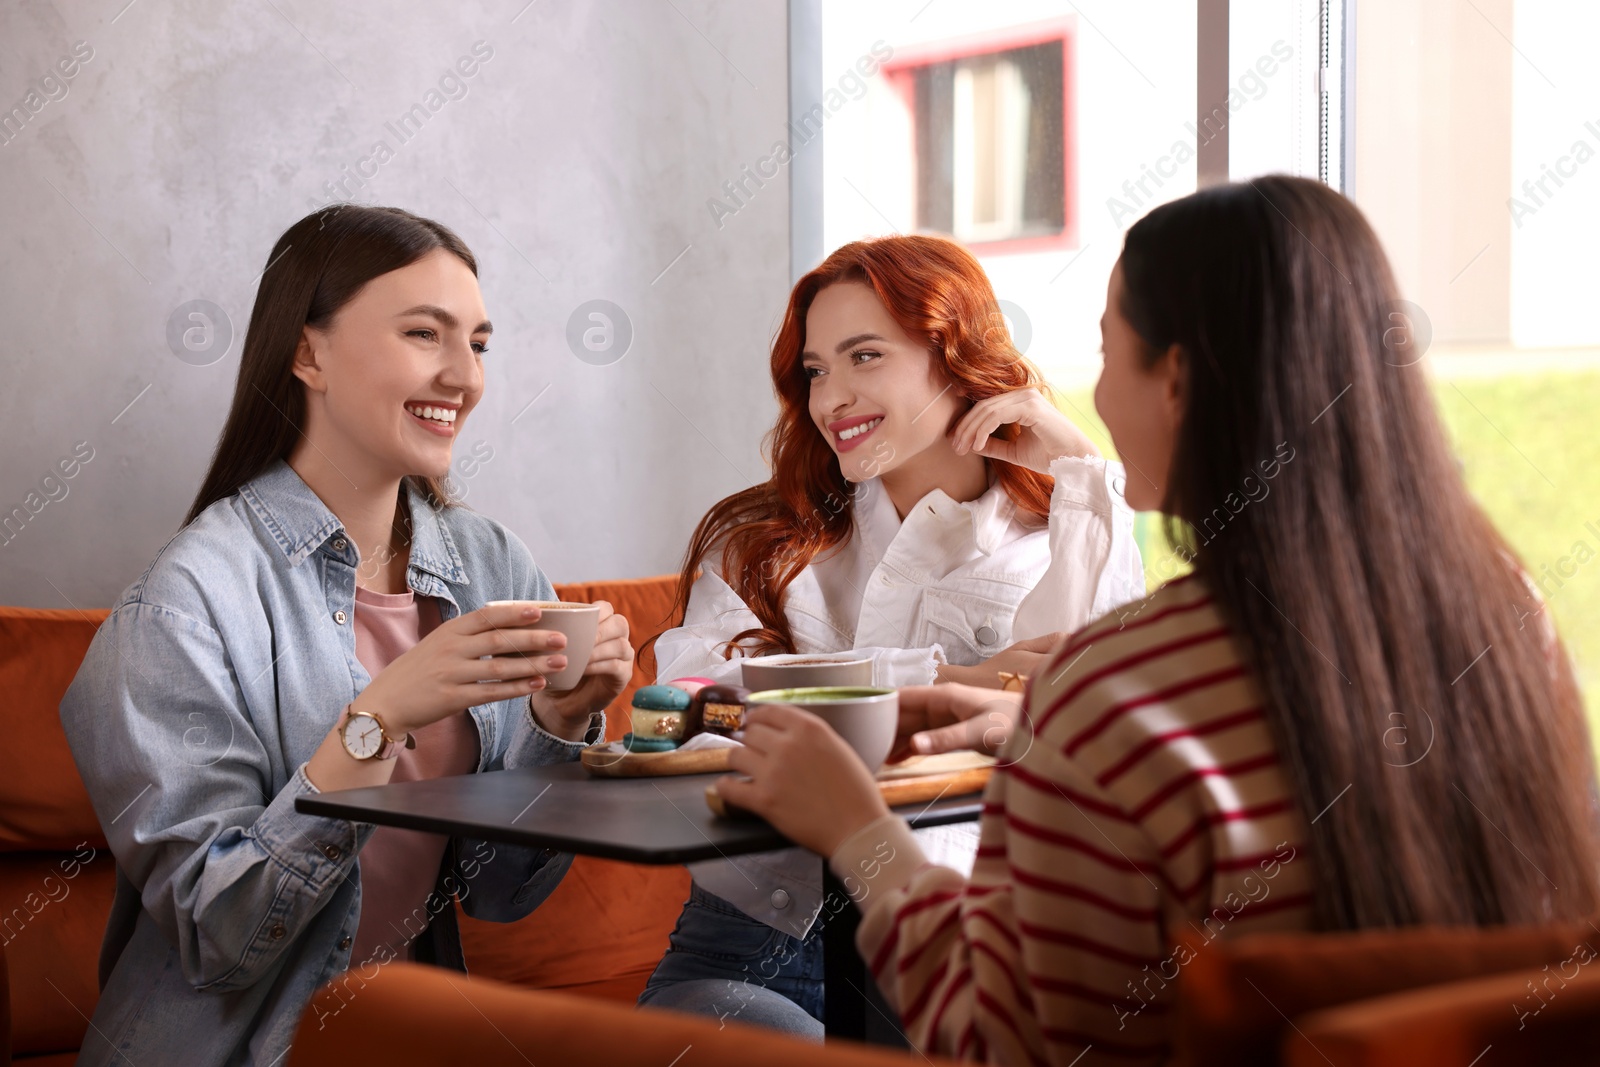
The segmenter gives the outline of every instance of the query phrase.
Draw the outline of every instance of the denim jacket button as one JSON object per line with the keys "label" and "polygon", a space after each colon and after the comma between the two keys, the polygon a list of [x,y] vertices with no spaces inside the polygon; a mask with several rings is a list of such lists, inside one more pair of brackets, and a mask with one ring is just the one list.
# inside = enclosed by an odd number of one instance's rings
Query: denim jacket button
{"label": "denim jacket button", "polygon": [[277,923],[270,929],[270,935],[273,940],[280,940],[286,936],[286,929],[282,923]]}
{"label": "denim jacket button", "polygon": [[338,861],[342,853],[339,847],[333,844],[326,844],[320,847],[322,852],[330,861]]}
{"label": "denim jacket button", "polygon": [[336,623],[342,626],[346,621],[346,613],[342,609],[336,611],[333,616]]}
{"label": "denim jacket button", "polygon": [[998,632],[991,626],[986,624],[981,626],[976,630],[974,635],[979,643],[986,646],[994,643],[998,638]]}
{"label": "denim jacket button", "polygon": [[342,538],[337,538],[332,542],[332,546],[335,551],[342,552],[346,549],[347,545],[346,539]]}
{"label": "denim jacket button", "polygon": [[772,906],[777,909],[782,909],[787,907],[790,902],[790,896],[784,889],[778,889],[771,894],[770,901]]}
{"label": "denim jacket button", "polygon": [[343,950],[347,950],[351,947],[352,939],[350,936],[346,935],[339,940],[337,944],[338,949]]}

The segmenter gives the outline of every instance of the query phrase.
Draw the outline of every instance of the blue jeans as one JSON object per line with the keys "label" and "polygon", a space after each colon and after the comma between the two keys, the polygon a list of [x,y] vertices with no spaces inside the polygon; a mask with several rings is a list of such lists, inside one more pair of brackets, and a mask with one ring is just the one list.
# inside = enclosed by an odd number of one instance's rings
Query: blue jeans
{"label": "blue jeans", "polygon": [[655,969],[637,1003],[765,1027],[821,1042],[824,1001],[822,921],[815,923],[805,939],[798,939],[749,917],[719,897],[694,884],[671,937],[669,950]]}

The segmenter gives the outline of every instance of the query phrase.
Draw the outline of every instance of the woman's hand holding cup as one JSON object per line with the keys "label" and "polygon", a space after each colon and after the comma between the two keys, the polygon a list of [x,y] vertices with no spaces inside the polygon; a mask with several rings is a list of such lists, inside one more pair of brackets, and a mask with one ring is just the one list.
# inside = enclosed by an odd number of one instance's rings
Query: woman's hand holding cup
{"label": "woman's hand holding cup", "polygon": [[584,740],[593,713],[603,710],[623,692],[633,675],[634,654],[626,618],[615,612],[609,601],[595,601],[598,612],[598,623],[591,652],[575,687],[561,692],[543,689],[532,694],[532,706],[539,723],[547,732],[570,741]]}
{"label": "woman's hand holding cup", "polygon": [[446,621],[383,669],[356,698],[354,709],[377,715],[391,736],[399,737],[472,706],[527,696],[545,688],[545,675],[566,667],[566,635],[536,628],[541,610],[527,602],[498,602]]}

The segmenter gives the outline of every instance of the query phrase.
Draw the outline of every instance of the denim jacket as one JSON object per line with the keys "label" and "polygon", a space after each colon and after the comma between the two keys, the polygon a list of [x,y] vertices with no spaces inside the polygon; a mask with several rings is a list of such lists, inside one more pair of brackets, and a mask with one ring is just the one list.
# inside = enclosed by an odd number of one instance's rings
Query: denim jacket
{"label": "denim jacket", "polygon": [[[357,552],[338,520],[285,461],[280,460],[182,529],[123,595],[95,638],[59,709],[66,735],[117,864],[117,887],[100,961],[101,993],[78,1064],[281,1065],[302,1012],[319,985],[347,970],[361,911],[360,851],[373,826],[298,813],[295,798],[316,792],[304,768],[344,708],[371,680],[356,655],[353,622]],[[463,508],[436,510],[406,485],[413,535],[406,581],[417,595],[439,597],[442,621],[502,599],[556,599],[551,585],[519,539],[494,520]],[[474,918],[512,922],[548,897],[572,859],[542,850],[451,840],[430,909],[434,930],[418,957],[463,967],[449,894]],[[480,738],[480,771],[571,761],[584,746],[555,738],[532,723],[525,698],[469,708]],[[598,714],[588,739],[604,735]]]}

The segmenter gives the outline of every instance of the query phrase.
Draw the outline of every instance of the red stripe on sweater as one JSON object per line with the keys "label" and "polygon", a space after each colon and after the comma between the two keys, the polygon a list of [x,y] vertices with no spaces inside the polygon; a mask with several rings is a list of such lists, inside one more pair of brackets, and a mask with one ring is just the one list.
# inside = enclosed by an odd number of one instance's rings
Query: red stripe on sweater
{"label": "red stripe on sweater", "polygon": [[1041,1033],[1050,1043],[1078,1046],[1091,1046],[1104,1055],[1121,1058],[1141,1058],[1164,1057],[1171,1051],[1170,1042],[1162,1042],[1138,1045],[1113,1042],[1094,1034],[1066,1028],[1050,1027],[1041,1029]]}
{"label": "red stripe on sweater", "polygon": [[[1037,731],[1042,732],[1050,720],[1090,685],[1105,678],[1121,673],[1129,668],[1229,636],[1229,632],[1224,626],[1212,629],[1171,641],[1116,660],[1093,671],[1078,679],[1053,701],[1036,726]],[[1070,744],[1066,751],[1071,754]]]}
{"label": "red stripe on sweater", "polygon": [[1070,931],[1063,931],[1020,920],[1017,927],[1022,935],[1036,939],[1069,946],[1099,957],[1112,960],[1134,967],[1157,965],[1163,961],[1161,957],[1145,956],[1123,950],[1115,946],[1105,944]]}
{"label": "red stripe on sweater", "polygon": [[892,923],[887,935],[869,962],[869,967],[878,981],[882,983],[884,976],[884,972],[898,944],[899,935],[897,921]]}
{"label": "red stripe on sweater", "polygon": [[[1242,664],[1237,664],[1202,675],[1187,678],[1170,686],[1113,705],[1099,716],[1095,721],[1073,736],[1061,750],[1070,758],[1085,744],[1097,737],[1115,720],[1131,712],[1150,705],[1157,704],[1215,685],[1235,680],[1248,674],[1247,668]],[[1226,634],[1222,629],[1217,634]]]}
{"label": "red stripe on sweater", "polygon": [[1019,884],[1057,896],[1076,900],[1131,921],[1156,922],[1159,917],[1159,909],[1134,907],[1111,900],[1080,885],[1061,881],[1034,874],[1020,869],[1013,864],[1009,866],[1013,879]]}
{"label": "red stripe on sweater", "polygon": [[1002,938],[1015,950],[1020,953],[1022,949],[1021,941],[1017,933],[1002,923],[998,918],[987,912],[974,908],[969,914],[969,918],[986,920]]}
{"label": "red stripe on sweater", "polygon": [[1204,831],[1214,826],[1230,822],[1264,817],[1281,813],[1294,807],[1295,803],[1290,797],[1237,810],[1209,813],[1198,818],[1185,830],[1176,836],[1159,850],[1163,860],[1170,860]]}
{"label": "red stripe on sweater", "polygon": [[1235,727],[1263,719],[1263,708],[1253,707],[1198,725],[1163,732],[1153,736],[1135,748],[1125,757],[1099,775],[1096,780],[1101,787],[1106,787],[1156,751],[1174,740],[1203,737],[1226,731]]}
{"label": "red stripe on sweater", "polygon": [[[1132,821],[1122,809],[1109,801],[1094,797],[1063,786],[1052,780],[1041,776],[1016,763],[996,767],[999,773],[1005,774],[1038,791],[1056,794],[1081,808],[1106,818],[1125,823]],[[997,802],[989,802],[1002,812],[1005,806]],[[990,813],[986,804],[985,813]]]}
{"label": "red stripe on sweater", "polygon": [[1205,888],[1211,878],[1218,872],[1232,872],[1251,868],[1266,860],[1278,858],[1275,852],[1265,852],[1241,857],[1225,857],[1212,860],[1207,869],[1202,871],[1193,883],[1186,888],[1175,887],[1175,891],[1180,900],[1186,903]]}
{"label": "red stripe on sweater", "polygon": [[926,1028],[929,1035],[937,1035],[945,1013],[959,991],[972,981],[973,977],[970,967],[964,966],[947,988],[945,994],[929,1019]]}
{"label": "red stripe on sweater", "polygon": [[[1184,613],[1202,608],[1215,602],[1211,596],[1205,596],[1192,602],[1165,607],[1147,616],[1141,613],[1128,620],[1122,614],[1108,614],[1071,637],[1039,675],[1054,677],[1060,665],[1081,650],[1110,635],[1145,627],[1177,614]],[[1112,622],[1120,623],[1113,628]]]}
{"label": "red stripe on sweater", "polygon": [[887,936],[871,960],[869,965],[875,976],[881,979],[890,958],[898,945],[899,931],[907,919],[926,909],[957,899],[962,895],[962,891],[952,890],[941,890],[919,898],[907,898],[896,911]]}
{"label": "red stripe on sweater", "polygon": [[918,943],[901,956],[896,966],[896,974],[903,975],[913,968],[926,952],[938,945],[943,935],[960,921],[961,914],[959,908],[953,908],[941,916],[936,926],[932,930],[918,934]]}
{"label": "red stripe on sweater", "polygon": [[[1125,995],[1115,995],[1066,979],[1047,978],[1040,976],[1029,976],[1029,982],[1035,989],[1054,994],[1063,994],[1086,1003],[1113,1010],[1119,1007],[1126,1007],[1129,997]],[[1140,1012],[1146,1007],[1157,1009],[1152,1013],[1161,1014],[1168,1010],[1167,1003],[1145,1003],[1134,999],[1142,1005]]]}
{"label": "red stripe on sweater", "polygon": [[[1005,1031],[1015,1035],[1020,1044],[1022,1040],[1022,1034],[1016,1022],[1007,1008],[980,986],[976,991],[976,999],[979,1004],[998,1017]],[[1025,1045],[1024,1047],[1029,1057],[1030,1062],[1038,1067],[1048,1067],[1046,1061],[1030,1048]]]}
{"label": "red stripe on sweater", "polygon": [[955,1046],[956,1058],[960,1060],[984,1060],[986,1056],[979,1054],[977,1045],[978,1035],[975,1018],[968,1022]]}
{"label": "red stripe on sweater", "polygon": [[916,1025],[917,1020],[928,1005],[929,999],[947,974],[951,962],[948,956],[941,960],[931,975],[921,986],[914,1000],[900,1013],[902,1020],[908,1028]]}
{"label": "red stripe on sweater", "polygon": [[1029,821],[1012,812],[1007,812],[1006,825],[1024,835],[1077,852],[1116,870],[1142,874],[1148,876],[1161,874],[1159,867],[1130,859],[1121,853],[1113,854],[1102,850],[1085,839]]}
{"label": "red stripe on sweater", "polygon": [[971,945],[974,955],[981,953],[993,961],[1007,980],[1016,1003],[1032,1012],[1034,1006],[1030,995],[1019,982],[1015,973],[1015,964],[1002,957],[995,948],[980,940],[974,940]]}
{"label": "red stripe on sweater", "polygon": [[1230,778],[1279,764],[1279,759],[1275,750],[1229,764],[1193,769],[1168,782],[1135,808],[1132,814],[1136,821],[1142,821],[1149,813],[1183,789],[1205,778],[1214,777]]}

